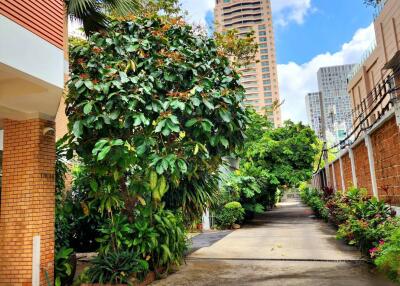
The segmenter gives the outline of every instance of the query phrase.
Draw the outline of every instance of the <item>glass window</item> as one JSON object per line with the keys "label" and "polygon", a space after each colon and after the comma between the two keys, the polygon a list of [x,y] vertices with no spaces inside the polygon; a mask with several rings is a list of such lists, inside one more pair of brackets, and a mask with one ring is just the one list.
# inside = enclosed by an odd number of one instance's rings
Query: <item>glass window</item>
{"label": "glass window", "polygon": [[267,60],[268,59],[268,55],[261,55],[261,60]]}
{"label": "glass window", "polygon": [[266,31],[259,31],[259,35],[261,36],[265,36],[266,35]]}
{"label": "glass window", "polygon": [[265,37],[260,37],[260,42],[266,42],[267,40],[267,38]]}
{"label": "glass window", "polygon": [[265,79],[269,79],[270,78],[270,74],[263,74],[263,78]]}
{"label": "glass window", "polygon": [[261,62],[261,65],[264,67],[269,66],[269,63],[267,62]]}
{"label": "glass window", "polygon": [[260,44],[259,47],[262,48],[266,48],[269,46],[266,44]]}
{"label": "glass window", "polygon": [[267,66],[266,68],[262,68],[262,72],[269,72],[269,68]]}
{"label": "glass window", "polygon": [[264,54],[267,53],[268,53],[268,49],[261,49],[260,52]]}
{"label": "glass window", "polygon": [[269,85],[270,84],[270,80],[264,80],[263,83],[265,85]]}
{"label": "glass window", "polygon": [[266,29],[266,25],[259,25],[258,28],[260,30],[265,30]]}

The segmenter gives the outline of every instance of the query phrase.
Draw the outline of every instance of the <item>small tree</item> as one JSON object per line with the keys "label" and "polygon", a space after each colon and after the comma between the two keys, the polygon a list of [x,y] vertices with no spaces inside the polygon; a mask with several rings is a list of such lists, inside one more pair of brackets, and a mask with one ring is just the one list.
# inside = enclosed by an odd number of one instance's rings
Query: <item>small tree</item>
{"label": "small tree", "polygon": [[132,222],[137,204],[148,204],[159,205],[166,195],[172,194],[174,199],[167,199],[175,207],[184,207],[187,213],[200,213],[213,200],[213,194],[208,183],[217,170],[222,158],[241,146],[244,140],[245,114],[242,104],[244,90],[240,84],[238,74],[230,68],[228,58],[219,54],[215,41],[202,35],[194,34],[191,27],[178,18],[170,19],[163,17],[153,16],[149,18],[136,18],[119,22],[112,20],[107,31],[93,34],[86,42],[72,46],[70,50],[71,68],[71,79],[68,84],[69,94],[66,100],[66,112],[69,119],[70,145],[85,165],[91,176],[90,183],[93,201],[101,213],[110,217],[116,212],[122,211]]}

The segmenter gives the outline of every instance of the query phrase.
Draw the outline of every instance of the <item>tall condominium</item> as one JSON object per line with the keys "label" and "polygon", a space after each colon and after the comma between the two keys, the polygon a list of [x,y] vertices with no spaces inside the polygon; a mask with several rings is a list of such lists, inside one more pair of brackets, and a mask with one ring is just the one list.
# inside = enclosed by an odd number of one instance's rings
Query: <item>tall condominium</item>
{"label": "tall condominium", "polygon": [[305,98],[306,104],[306,109],[307,113],[308,121],[311,127],[315,132],[317,136],[321,139],[323,139],[322,120],[323,120],[322,115],[322,96],[321,92],[311,92],[313,93],[308,93]]}
{"label": "tall condominium", "polygon": [[351,106],[351,102],[347,92],[347,77],[351,70],[353,69],[354,65],[350,64],[348,65],[344,65],[328,67],[323,67],[319,69],[317,74],[319,91],[322,96],[322,112],[326,130],[326,137],[329,143],[337,143],[345,138],[352,125]]}
{"label": "tall condominium", "polygon": [[[242,77],[241,81],[246,90],[246,104],[254,107],[258,112],[262,113],[266,107],[271,107],[275,101],[279,102],[279,93],[277,71],[273,28],[270,0],[216,0],[215,14],[216,28],[217,32],[223,32],[232,29],[238,30],[241,35],[244,35],[251,31],[255,32],[256,38],[259,45],[259,51],[256,56],[256,61],[241,69]],[[281,125],[281,115],[279,106],[270,117],[276,126]]]}

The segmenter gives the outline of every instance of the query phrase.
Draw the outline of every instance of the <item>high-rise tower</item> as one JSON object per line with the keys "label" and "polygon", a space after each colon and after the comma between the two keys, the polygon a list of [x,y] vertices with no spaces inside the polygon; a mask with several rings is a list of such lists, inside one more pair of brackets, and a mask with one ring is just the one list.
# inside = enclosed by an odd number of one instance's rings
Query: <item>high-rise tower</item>
{"label": "high-rise tower", "polygon": [[[217,32],[223,32],[232,29],[238,30],[241,35],[245,35],[251,31],[255,31],[256,40],[259,45],[259,49],[254,62],[241,69],[242,75],[241,82],[246,90],[246,96],[245,103],[254,107],[258,112],[262,113],[266,107],[271,107],[275,101],[280,102],[274,37],[270,0],[216,0],[215,14],[216,28]],[[281,125],[281,117],[280,108],[278,106],[270,118],[276,126]]]}

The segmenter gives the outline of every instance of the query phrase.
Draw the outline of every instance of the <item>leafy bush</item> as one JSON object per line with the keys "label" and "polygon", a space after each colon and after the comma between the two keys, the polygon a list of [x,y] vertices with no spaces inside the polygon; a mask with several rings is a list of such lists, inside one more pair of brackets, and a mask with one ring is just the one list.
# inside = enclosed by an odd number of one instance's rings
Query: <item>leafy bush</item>
{"label": "leafy bush", "polygon": [[106,254],[101,254],[93,259],[91,262],[91,265],[86,274],[92,283],[111,283],[115,284],[128,283],[130,279],[136,278],[138,274],[143,275],[148,269],[148,263],[144,260],[138,258],[136,253],[129,251],[121,251],[117,252],[110,252]]}
{"label": "leafy bush", "polygon": [[329,217],[333,223],[338,226],[337,239],[344,239],[348,244],[358,246],[361,251],[366,254],[369,253],[371,257],[380,270],[396,282],[400,282],[400,219],[395,216],[395,211],[383,201],[378,201],[375,197],[371,198],[368,197],[366,190],[354,188],[347,191],[333,194],[328,190],[324,192],[304,188],[301,192],[301,196],[304,202],[311,206],[315,210],[321,212],[321,203],[326,202],[326,207]]}
{"label": "leafy bush", "polygon": [[314,213],[316,217],[324,219],[326,222],[329,218],[329,210],[326,208],[324,200],[322,199],[323,195],[323,193],[318,191],[319,190],[307,187],[300,190],[300,195],[304,203],[305,203],[310,206]]}
{"label": "leafy bush", "polygon": [[386,241],[384,240],[380,241],[379,246],[370,250],[371,255],[377,256],[375,263],[380,271],[387,274],[389,278],[396,282],[400,283],[400,227],[391,234]]}
{"label": "leafy bush", "polygon": [[217,225],[223,228],[228,228],[232,227],[233,224],[237,223],[241,223],[244,218],[244,215],[245,211],[242,206],[239,202],[229,202],[219,211],[217,212],[216,217],[216,221]]}

